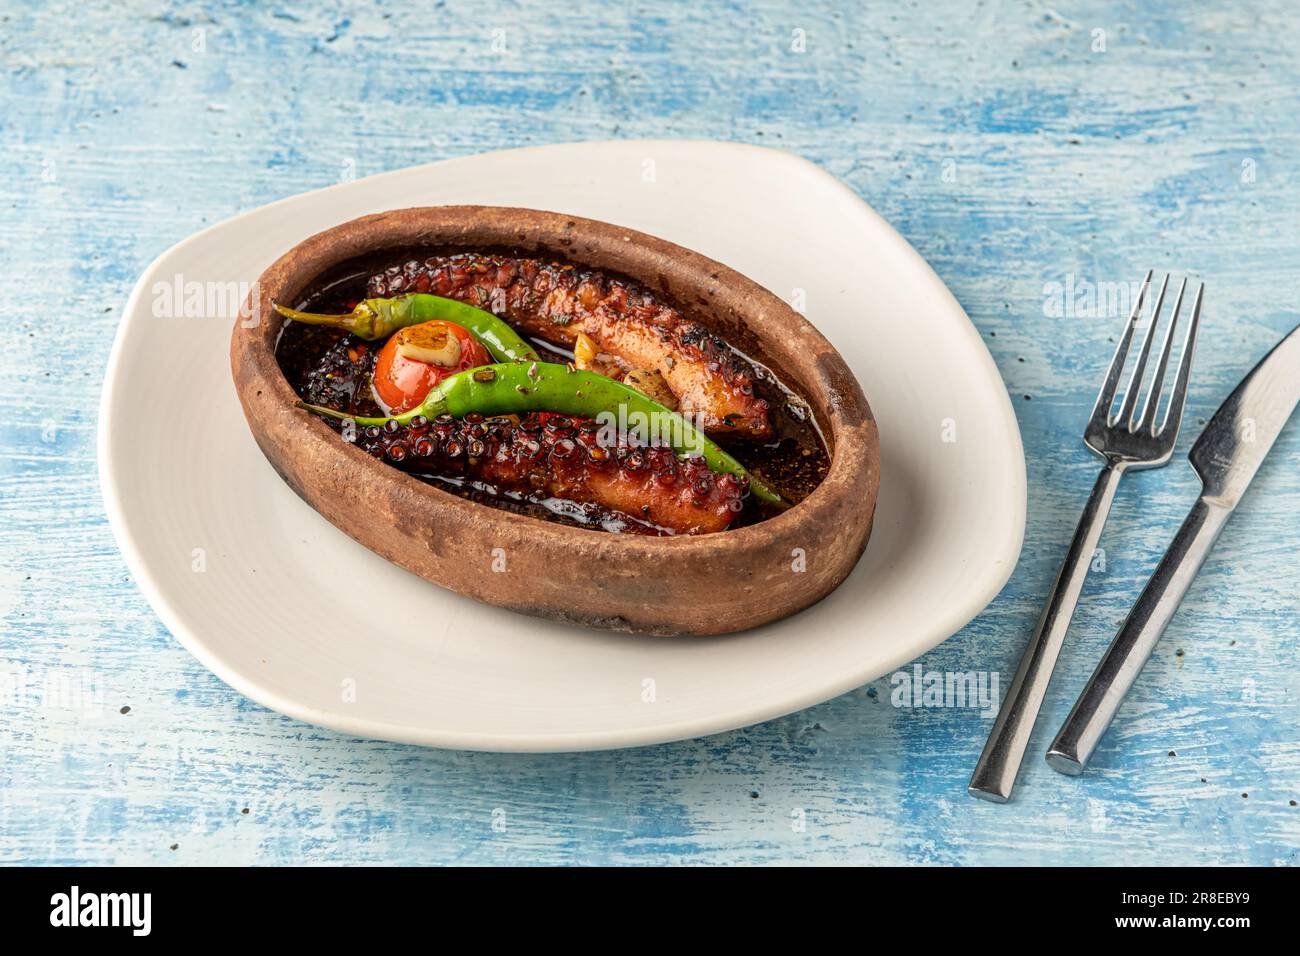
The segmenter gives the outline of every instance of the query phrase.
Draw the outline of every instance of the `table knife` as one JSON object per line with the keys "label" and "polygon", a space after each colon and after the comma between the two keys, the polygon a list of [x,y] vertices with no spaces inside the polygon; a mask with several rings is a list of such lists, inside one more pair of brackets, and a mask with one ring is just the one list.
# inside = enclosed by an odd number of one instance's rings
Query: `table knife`
{"label": "table knife", "polygon": [[1048,751],[1045,759],[1054,769],[1073,776],[1081,773],[1167,626],[1217,538],[1300,400],[1300,325],[1284,338],[1244,379],[1213,416],[1188,456],[1202,483],[1202,491],[1118,634],[1110,645]]}

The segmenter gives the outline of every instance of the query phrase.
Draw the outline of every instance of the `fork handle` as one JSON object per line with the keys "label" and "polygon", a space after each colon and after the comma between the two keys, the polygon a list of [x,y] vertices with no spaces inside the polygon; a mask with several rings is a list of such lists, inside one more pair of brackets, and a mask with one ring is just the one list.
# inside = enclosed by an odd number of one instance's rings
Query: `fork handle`
{"label": "fork handle", "polygon": [[1050,766],[1066,774],[1077,775],[1082,772],[1177,609],[1232,511],[1203,497],[1195,503],[1118,634],[1111,643],[1045,756]]}
{"label": "fork handle", "polygon": [[1037,627],[998,714],[991,733],[977,764],[968,788],[972,796],[1003,803],[1009,799],[1035,723],[1117,489],[1126,467],[1125,463],[1108,461],[1095,483]]}

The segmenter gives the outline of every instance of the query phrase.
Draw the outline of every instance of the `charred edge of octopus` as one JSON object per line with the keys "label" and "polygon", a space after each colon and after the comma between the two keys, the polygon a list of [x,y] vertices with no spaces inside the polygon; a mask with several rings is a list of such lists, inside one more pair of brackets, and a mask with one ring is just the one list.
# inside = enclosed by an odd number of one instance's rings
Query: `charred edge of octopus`
{"label": "charred edge of octopus", "polygon": [[670,447],[619,442],[611,446],[601,442],[601,428],[595,421],[551,414],[531,414],[518,421],[472,414],[460,419],[445,414],[431,420],[418,417],[405,424],[394,421],[355,429],[355,445],[372,456],[413,474],[476,480],[503,491],[595,504],[668,533],[704,533],[724,530],[745,507],[748,484],[734,475],[714,473],[700,457],[679,458]]}
{"label": "charred edge of octopus", "polygon": [[[583,313],[602,309],[616,315],[643,320],[647,333],[696,362],[711,374],[716,374],[735,391],[758,436],[766,435],[769,402],[754,395],[754,370],[726,342],[699,322],[687,318],[678,310],[658,300],[652,292],[635,281],[579,266],[500,254],[460,253],[415,259],[388,268],[370,278],[367,295],[385,297],[414,293],[431,293],[455,298],[497,313],[528,310],[554,327],[565,328]],[[739,423],[724,419],[728,429]],[[493,300],[496,293],[503,295],[503,301]]]}

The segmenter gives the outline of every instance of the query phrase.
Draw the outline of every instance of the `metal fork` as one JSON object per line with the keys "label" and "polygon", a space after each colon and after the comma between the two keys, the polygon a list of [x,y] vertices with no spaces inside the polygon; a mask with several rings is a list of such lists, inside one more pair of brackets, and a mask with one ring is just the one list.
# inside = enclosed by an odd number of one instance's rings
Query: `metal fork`
{"label": "metal fork", "polygon": [[1153,274],[1147,272],[1084,433],[1084,444],[1105,461],[1077,527],[1035,633],[1023,657],[970,781],[970,795],[1002,803],[1008,800],[1119,483],[1126,471],[1164,466],[1171,459],[1180,427],[1197,334],[1204,284],[1198,286],[1167,411],[1157,426],[1156,419],[1176,328],[1188,280],[1181,281],[1150,389],[1138,412],[1146,368],[1169,283],[1168,274],[1162,281],[1136,364],[1130,376],[1118,415],[1111,416],[1119,382]]}

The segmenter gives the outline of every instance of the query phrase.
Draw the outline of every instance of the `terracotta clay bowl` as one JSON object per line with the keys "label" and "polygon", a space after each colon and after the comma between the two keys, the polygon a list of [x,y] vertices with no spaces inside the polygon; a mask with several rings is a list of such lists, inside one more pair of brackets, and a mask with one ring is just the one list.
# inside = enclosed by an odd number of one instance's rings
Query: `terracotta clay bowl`
{"label": "terracotta clay bowl", "polygon": [[[777,297],[725,265],[661,239],[609,224],[546,211],[480,206],[449,206],[397,210],[356,219],[312,236],[291,249],[262,274],[245,309],[260,320],[236,322],[230,348],[234,381],[251,431],[270,463],[298,495],[337,527],[376,553],[429,581],[472,598],[518,612],[575,624],[635,633],[709,635],[741,631],[791,615],[822,599],[845,579],[864,550],[872,524],[880,474],[877,427],[861,388],[839,354],[809,322]],[[419,247],[464,251],[502,249],[585,265],[638,281],[748,354],[764,362],[808,400],[827,440],[832,461],[825,481],[802,503],[769,520],[714,534],[655,538],[589,530],[521,516],[461,498],[406,475],[341,440],[322,420],[294,406],[297,396],[279,367],[274,348],[281,323],[271,303],[293,303],[302,291],[330,268],[360,256]],[[505,553],[506,571],[493,571],[494,558]]]}

